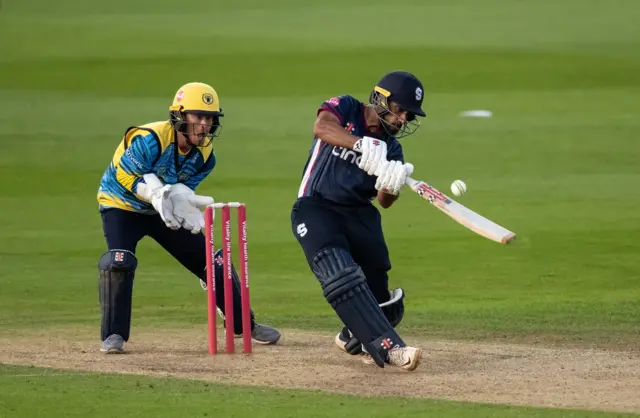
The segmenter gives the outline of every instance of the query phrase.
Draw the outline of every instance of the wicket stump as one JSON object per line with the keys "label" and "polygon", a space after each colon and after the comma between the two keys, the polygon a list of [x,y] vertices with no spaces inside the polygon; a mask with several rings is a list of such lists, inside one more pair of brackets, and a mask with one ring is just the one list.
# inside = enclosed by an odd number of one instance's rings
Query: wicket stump
{"label": "wicket stump", "polygon": [[209,352],[211,356],[217,353],[216,302],[215,267],[215,247],[214,243],[215,225],[215,209],[221,209],[222,238],[224,282],[224,292],[226,353],[235,353],[234,334],[232,255],[231,244],[231,208],[237,208],[237,221],[239,241],[240,276],[243,347],[243,353],[251,353],[252,347],[249,290],[248,267],[247,234],[246,209],[245,204],[237,202],[217,203],[205,208],[206,275],[207,284],[208,328]]}

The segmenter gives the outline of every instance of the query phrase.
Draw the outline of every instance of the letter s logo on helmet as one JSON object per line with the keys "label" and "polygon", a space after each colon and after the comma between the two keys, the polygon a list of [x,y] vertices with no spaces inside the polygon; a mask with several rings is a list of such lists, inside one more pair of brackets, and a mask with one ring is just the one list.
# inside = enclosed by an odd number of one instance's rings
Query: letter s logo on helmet
{"label": "letter s logo on helmet", "polygon": [[221,127],[220,118],[224,116],[220,103],[218,95],[214,88],[207,84],[199,82],[191,82],[180,87],[176,93],[172,104],[169,108],[170,112],[170,120],[172,125],[175,130],[184,134],[187,130],[186,114],[192,114],[200,116],[213,116],[213,123],[208,136],[210,140],[218,135]]}
{"label": "letter s logo on helmet", "polygon": [[[414,75],[405,71],[393,71],[384,75],[376,85],[370,95],[369,102],[377,108],[378,115],[382,118],[386,114],[391,113],[390,103],[394,102],[398,105],[400,109],[407,112],[406,120],[402,128],[395,136],[401,138],[413,134],[418,128],[421,125],[415,116],[425,117],[426,113],[421,108],[424,97],[424,91],[421,81]],[[387,129],[386,123],[383,123],[383,128]]]}

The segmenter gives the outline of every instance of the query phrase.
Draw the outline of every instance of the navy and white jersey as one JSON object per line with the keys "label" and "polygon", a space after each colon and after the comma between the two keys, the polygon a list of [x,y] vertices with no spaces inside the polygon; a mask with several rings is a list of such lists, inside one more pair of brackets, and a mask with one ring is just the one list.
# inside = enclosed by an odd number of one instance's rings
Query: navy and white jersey
{"label": "navy and white jersey", "polygon": [[[309,196],[316,196],[343,205],[357,205],[370,204],[377,194],[375,187],[376,177],[368,174],[357,166],[362,156],[352,150],[328,144],[314,136],[309,156],[305,165],[301,184],[298,193],[298,197]],[[332,98],[324,102],[319,109],[317,114],[323,111],[331,112],[338,118],[342,127],[353,135],[359,137],[368,136],[377,137],[387,143],[387,159],[404,162],[402,147],[395,137],[386,135],[376,136],[369,131],[365,118],[365,104],[351,96],[345,95]]]}

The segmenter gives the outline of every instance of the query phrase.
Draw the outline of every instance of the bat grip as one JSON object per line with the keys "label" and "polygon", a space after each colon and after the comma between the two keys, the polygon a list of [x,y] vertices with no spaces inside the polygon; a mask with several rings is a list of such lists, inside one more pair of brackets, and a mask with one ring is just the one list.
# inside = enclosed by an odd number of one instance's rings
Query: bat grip
{"label": "bat grip", "polygon": [[[409,176],[407,176],[405,180],[405,185],[412,187],[419,182]],[[363,153],[360,147],[354,147],[353,150],[359,153]],[[379,176],[379,166],[377,172],[374,173],[375,176]],[[413,165],[409,163],[405,162],[405,164],[410,164],[413,168]]]}

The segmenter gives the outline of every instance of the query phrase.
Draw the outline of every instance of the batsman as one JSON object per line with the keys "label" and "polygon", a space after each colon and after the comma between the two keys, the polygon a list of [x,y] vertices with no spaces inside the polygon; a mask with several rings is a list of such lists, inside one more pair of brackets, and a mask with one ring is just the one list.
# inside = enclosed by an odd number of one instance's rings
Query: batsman
{"label": "batsman", "polygon": [[413,134],[420,125],[416,117],[426,115],[422,109],[423,86],[415,76],[403,71],[395,71],[384,75],[371,92],[368,105],[347,94],[324,101],[318,110],[314,126],[314,137],[291,215],[292,231],[302,248],[311,269],[321,286],[324,296],[344,324],[344,328],[334,339],[339,348],[351,354],[360,356],[365,363],[381,366],[388,364],[412,371],[420,364],[421,349],[407,346],[395,329],[404,316],[404,292],[400,287],[390,292],[387,272],[392,268],[382,229],[380,212],[373,203],[375,198],[382,208],[390,208],[398,198],[400,189],[414,168],[404,162],[403,151],[398,139]]}
{"label": "batsman", "polygon": [[[107,249],[99,261],[99,300],[101,312],[101,351],[107,353],[121,353],[130,336],[134,277],[138,266],[136,247],[139,241],[146,236],[151,237],[180,263],[200,280],[202,287],[206,290],[206,259],[203,208],[214,203],[212,198],[195,194],[196,188],[213,170],[217,162],[212,140],[220,134],[222,113],[217,92],[207,84],[196,82],[186,84],[179,88],[169,109],[169,119],[128,128],[101,180],[97,197]],[[233,265],[233,312],[225,312],[223,263],[220,251],[216,255],[215,270],[218,312],[222,316],[233,315],[235,336],[242,336],[240,281]],[[280,337],[279,330],[257,323],[251,310],[252,341],[259,344],[276,344]]]}

